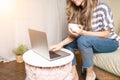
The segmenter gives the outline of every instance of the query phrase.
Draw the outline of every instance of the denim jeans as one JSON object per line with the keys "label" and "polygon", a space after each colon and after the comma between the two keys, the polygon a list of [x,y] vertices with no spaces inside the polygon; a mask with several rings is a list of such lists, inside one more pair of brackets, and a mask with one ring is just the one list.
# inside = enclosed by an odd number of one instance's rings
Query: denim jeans
{"label": "denim jeans", "polygon": [[[101,38],[93,36],[80,36],[77,38],[72,42],[64,46],[64,48],[65,48],[73,52],[74,53],[75,53],[74,50],[74,48],[78,48],[79,52],[80,51],[82,58],[82,67],[85,68],[92,67],[94,65],[93,60],[93,55],[94,51],[96,53],[106,53],[114,51],[119,47],[118,42],[118,41],[112,39],[106,38]],[[75,56],[73,60],[73,65],[76,65],[76,61]]]}

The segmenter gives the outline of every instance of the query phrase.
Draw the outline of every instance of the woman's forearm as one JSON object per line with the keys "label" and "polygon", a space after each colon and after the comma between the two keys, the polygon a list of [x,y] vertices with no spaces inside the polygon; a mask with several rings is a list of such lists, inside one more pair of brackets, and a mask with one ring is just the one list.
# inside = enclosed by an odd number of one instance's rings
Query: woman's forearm
{"label": "woman's forearm", "polygon": [[68,37],[59,43],[63,46],[68,44],[72,42],[75,38],[68,36]]}
{"label": "woman's forearm", "polygon": [[98,32],[94,32],[88,31],[83,30],[81,34],[82,35],[94,36],[98,37],[107,38],[109,36],[110,30],[102,31]]}

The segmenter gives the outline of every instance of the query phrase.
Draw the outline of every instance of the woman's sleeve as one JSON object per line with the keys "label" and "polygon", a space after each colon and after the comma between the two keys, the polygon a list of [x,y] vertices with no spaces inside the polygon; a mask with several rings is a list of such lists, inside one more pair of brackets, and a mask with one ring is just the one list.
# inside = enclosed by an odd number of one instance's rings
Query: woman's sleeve
{"label": "woman's sleeve", "polygon": [[108,5],[104,5],[103,10],[103,14],[104,12],[103,17],[103,29],[105,30],[109,30],[107,29],[113,30],[114,25],[113,16],[112,12],[109,6]]}

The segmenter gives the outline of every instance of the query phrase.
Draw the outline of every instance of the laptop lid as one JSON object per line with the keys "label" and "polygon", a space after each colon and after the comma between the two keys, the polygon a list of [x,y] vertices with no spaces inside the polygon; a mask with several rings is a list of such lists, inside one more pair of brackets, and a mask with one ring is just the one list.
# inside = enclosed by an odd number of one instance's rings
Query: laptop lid
{"label": "laptop lid", "polygon": [[34,52],[45,58],[49,60],[53,60],[58,59],[62,57],[64,57],[70,55],[70,54],[63,51],[59,51],[55,52],[58,54],[54,54],[54,52],[49,52],[48,49],[47,36],[45,32],[35,30],[31,29],[27,30],[29,31],[29,35],[32,49]]}

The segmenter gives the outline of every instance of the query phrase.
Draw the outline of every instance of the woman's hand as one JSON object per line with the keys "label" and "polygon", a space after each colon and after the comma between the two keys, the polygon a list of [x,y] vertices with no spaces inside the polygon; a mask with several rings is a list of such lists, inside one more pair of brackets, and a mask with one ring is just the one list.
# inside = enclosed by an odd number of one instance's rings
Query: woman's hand
{"label": "woman's hand", "polygon": [[49,46],[49,51],[56,51],[60,50],[63,46],[63,44],[61,43],[57,43],[59,44],[54,45],[50,47]]}
{"label": "woman's hand", "polygon": [[80,30],[74,31],[70,28],[68,28],[68,34],[73,37],[77,37],[81,35],[83,30],[83,26],[82,25],[78,25],[79,29]]}

